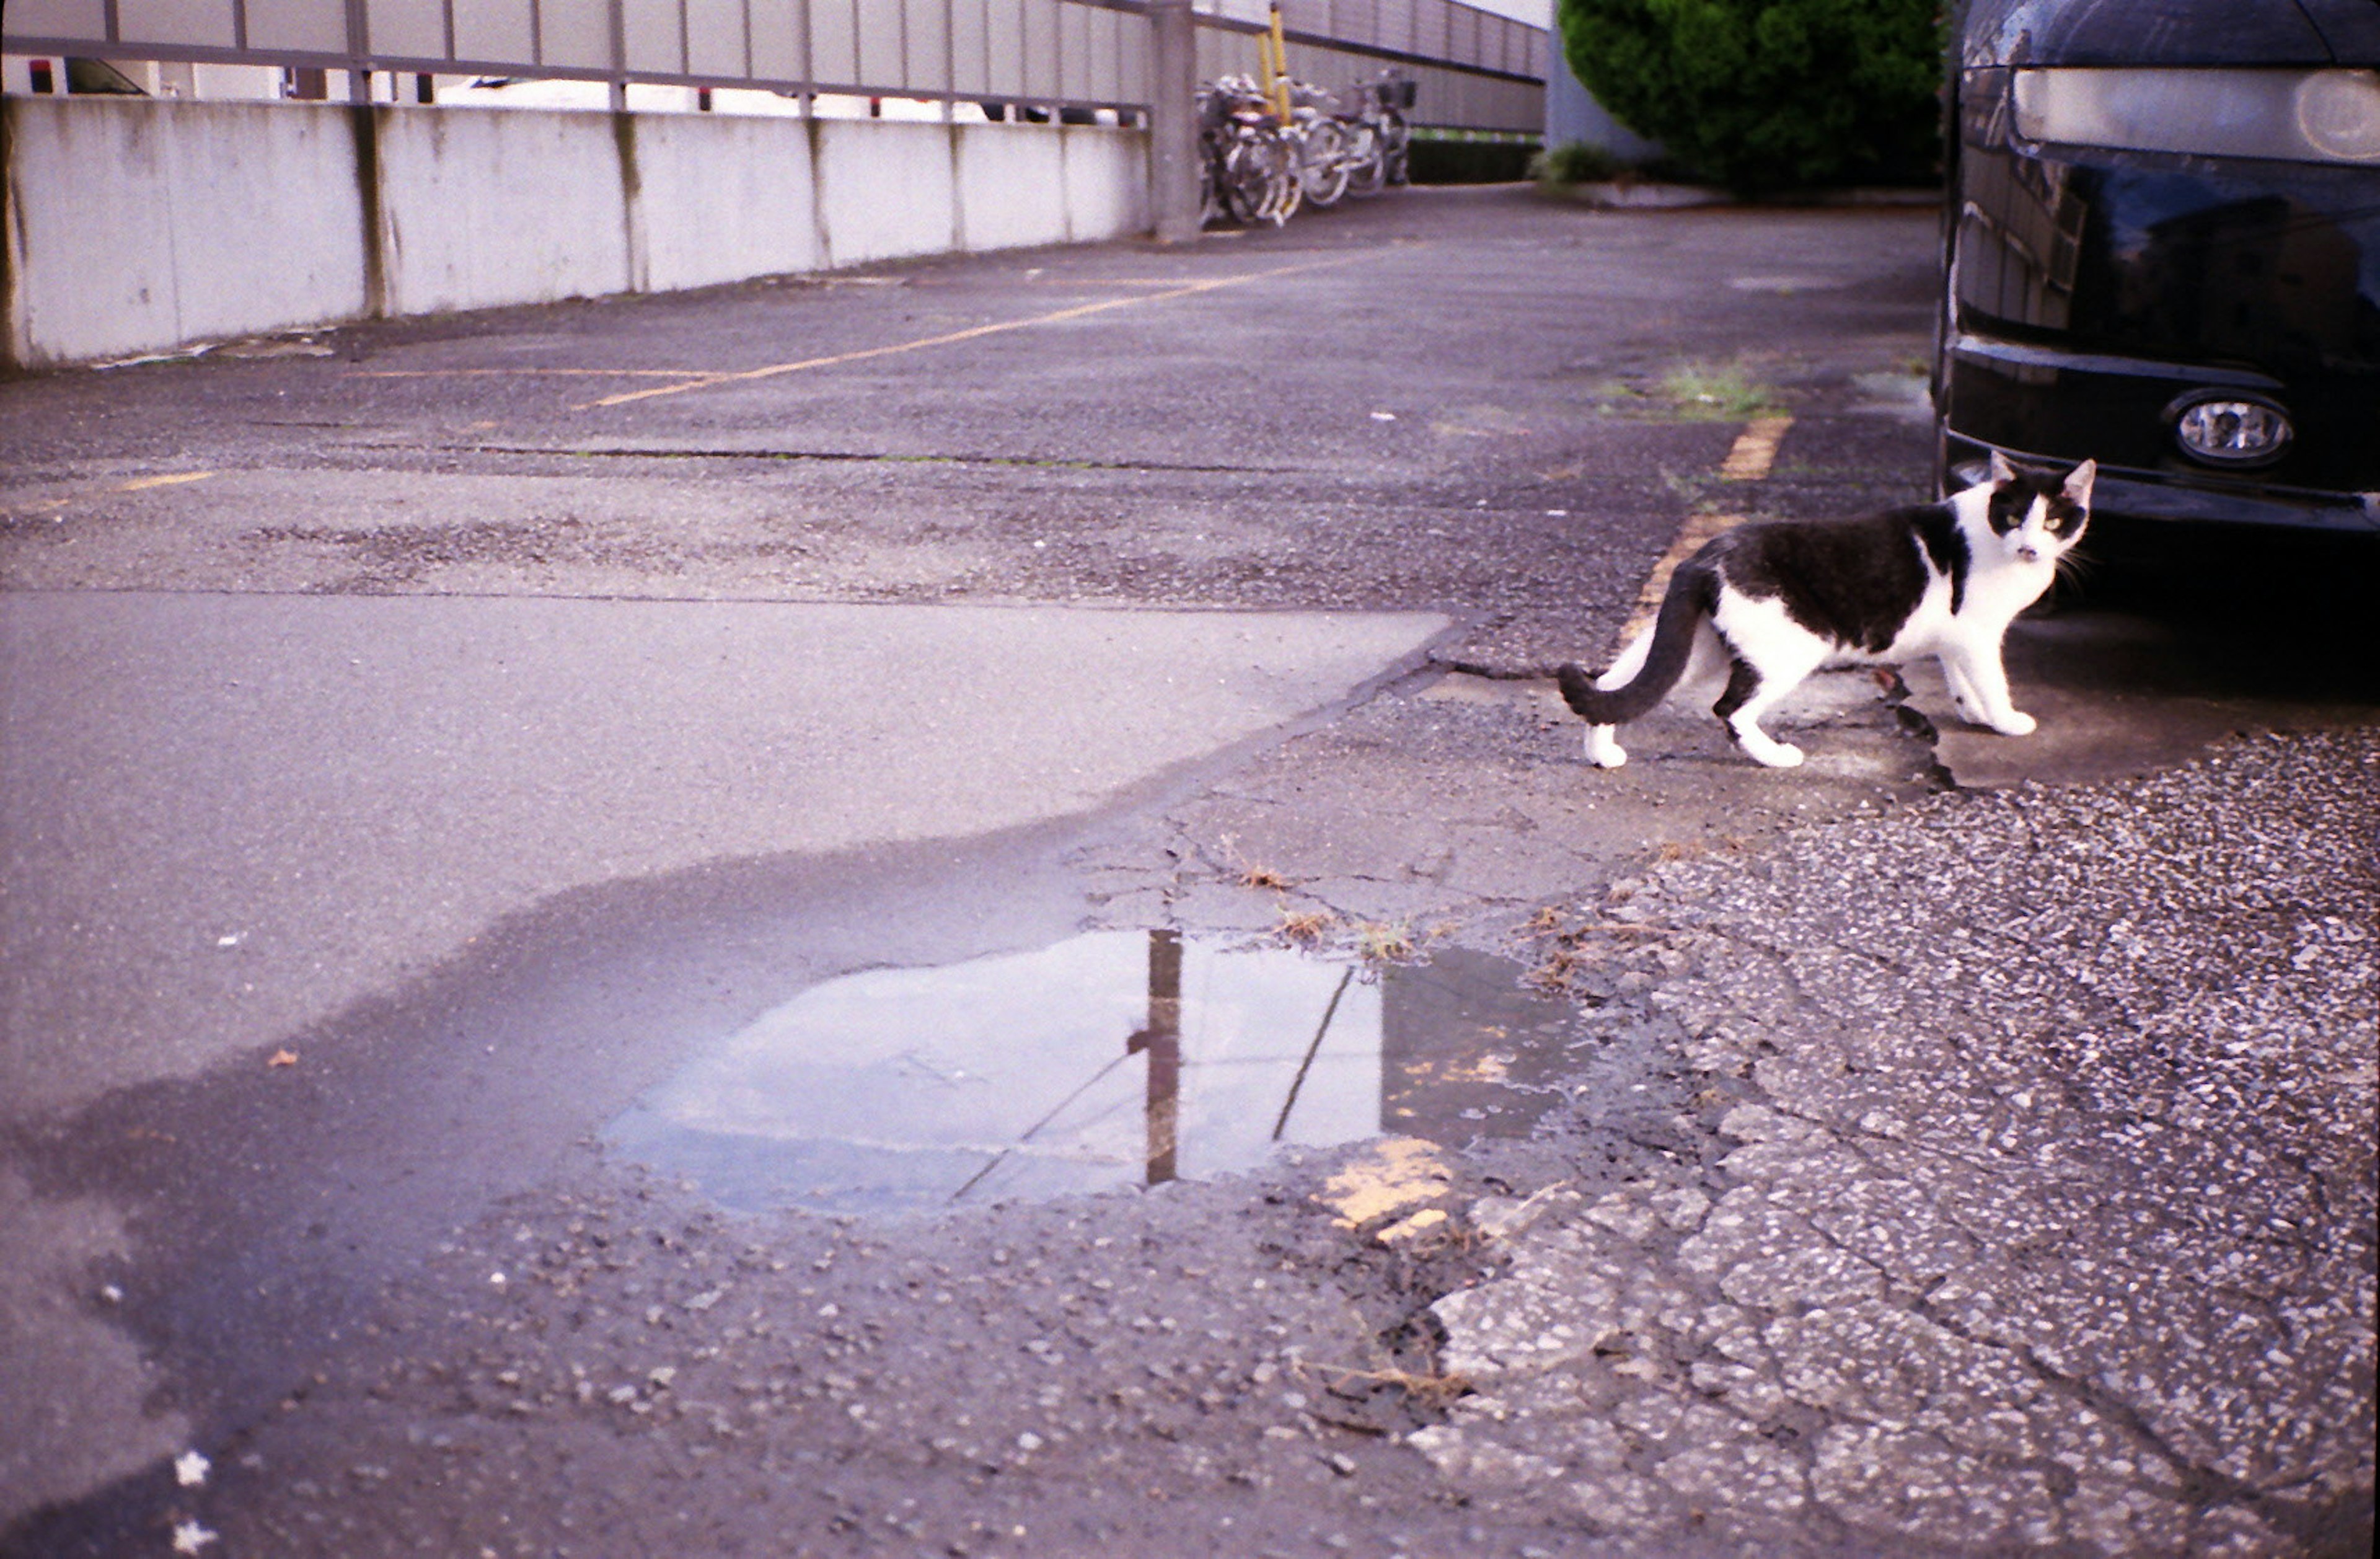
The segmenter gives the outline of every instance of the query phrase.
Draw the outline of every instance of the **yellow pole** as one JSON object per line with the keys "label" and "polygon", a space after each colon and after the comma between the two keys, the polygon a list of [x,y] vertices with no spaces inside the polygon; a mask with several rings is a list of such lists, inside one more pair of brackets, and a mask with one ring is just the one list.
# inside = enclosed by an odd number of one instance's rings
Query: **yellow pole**
{"label": "yellow pole", "polygon": [[1286,125],[1291,118],[1291,110],[1282,15],[1279,6],[1270,7],[1270,91],[1280,118]]}

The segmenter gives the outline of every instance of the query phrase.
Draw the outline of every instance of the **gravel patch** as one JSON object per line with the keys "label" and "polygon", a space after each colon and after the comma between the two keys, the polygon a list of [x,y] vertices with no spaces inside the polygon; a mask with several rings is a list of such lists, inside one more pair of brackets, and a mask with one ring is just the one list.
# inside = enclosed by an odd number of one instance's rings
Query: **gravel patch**
{"label": "gravel patch", "polygon": [[[1772,853],[1673,859],[1602,914],[1669,928],[1689,968],[1646,995],[1686,1050],[1695,1119],[1714,1146],[1598,1198],[1576,1192],[1475,1210],[1475,1221],[1506,1220],[1508,1265],[1497,1280],[1439,1301],[1443,1367],[1476,1391],[1411,1440],[1451,1476],[1561,1491],[1578,1517],[1621,1550],[1835,1538],[1849,1546],[2226,1553],[2364,1552],[2373,1513],[2375,975],[2380,732],[2246,739],[2191,766],[2132,783],[1947,796],[1884,816],[1801,830]],[[1644,1017],[1614,1005],[1602,1015],[1614,1029]]]}

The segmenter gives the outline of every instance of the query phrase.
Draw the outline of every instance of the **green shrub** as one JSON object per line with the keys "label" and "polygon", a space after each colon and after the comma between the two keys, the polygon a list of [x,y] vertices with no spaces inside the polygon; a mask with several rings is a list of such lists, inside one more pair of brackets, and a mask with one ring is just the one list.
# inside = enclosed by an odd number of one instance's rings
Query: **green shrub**
{"label": "green shrub", "polygon": [[1937,167],[1941,43],[1936,0],[1558,0],[1565,51],[1573,73],[1608,112],[1639,134],[1658,140],[1673,157],[1743,195],[1828,184],[1930,182]]}

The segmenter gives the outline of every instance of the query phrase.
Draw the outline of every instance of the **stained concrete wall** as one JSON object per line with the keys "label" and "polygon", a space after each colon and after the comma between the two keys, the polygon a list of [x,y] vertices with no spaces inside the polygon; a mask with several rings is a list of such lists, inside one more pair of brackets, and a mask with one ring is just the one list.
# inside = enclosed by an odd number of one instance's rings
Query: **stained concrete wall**
{"label": "stained concrete wall", "polygon": [[9,355],[21,363],[113,358],[200,340],[358,316],[367,308],[364,221],[352,128],[343,113],[283,111],[279,105],[6,98],[6,276]]}
{"label": "stained concrete wall", "polygon": [[[1056,136],[1020,138],[985,134],[966,136],[960,141],[957,166],[962,189],[988,189],[1015,191],[1014,199],[995,202],[965,202],[960,212],[959,243],[967,250],[982,250],[1034,242],[1027,235],[1066,224],[1066,171],[1063,141]],[[1011,128],[1006,126],[984,126],[984,130]]]}
{"label": "stained concrete wall", "polygon": [[1147,230],[1147,132],[1098,127],[926,124],[696,116],[115,100],[0,98],[6,183],[1,271],[6,361],[25,367],[104,360],[245,335],[377,317],[531,303],[625,291],[658,291],[929,253],[1108,238]]}
{"label": "stained concrete wall", "polygon": [[600,114],[369,110],[375,125],[379,220],[386,280],[385,312],[407,315],[628,291],[634,282],[629,252],[630,206],[611,116]]}
{"label": "stained concrete wall", "polygon": [[818,226],[810,140],[796,120],[651,114],[635,120],[634,152],[644,248],[632,289],[660,291],[720,284],[753,276],[813,271],[827,263]]}
{"label": "stained concrete wall", "polygon": [[840,267],[907,255],[953,250],[957,248],[958,217],[954,127],[917,123],[850,120],[813,120],[819,233],[826,264]]}

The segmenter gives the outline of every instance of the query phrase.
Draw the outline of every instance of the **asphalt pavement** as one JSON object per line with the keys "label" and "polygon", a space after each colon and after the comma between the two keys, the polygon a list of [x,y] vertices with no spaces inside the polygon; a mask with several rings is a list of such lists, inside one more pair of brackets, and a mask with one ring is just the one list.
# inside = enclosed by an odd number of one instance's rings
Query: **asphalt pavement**
{"label": "asphalt pavement", "polygon": [[[1269,231],[920,262],[678,295],[340,328],[0,384],[0,782],[7,790],[1,1012],[0,1552],[50,1553],[2363,1552],[2372,1519],[2376,686],[2344,637],[2353,573],[2264,565],[2279,549],[2170,548],[2020,625],[2010,656],[2033,739],[1961,729],[1927,668],[1820,676],[1785,715],[1812,761],[1788,776],[1746,764],[1696,711],[1647,720],[1624,771],[1588,770],[1546,674],[1609,652],[1665,557],[1735,518],[1850,512],[1925,496],[1934,212],[1922,209],[1586,211],[1503,188],[1404,191]],[[956,1175],[945,1214],[869,1212]]]}

